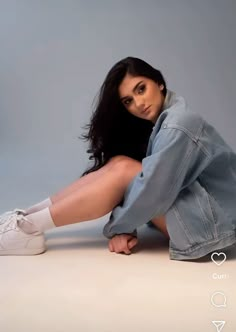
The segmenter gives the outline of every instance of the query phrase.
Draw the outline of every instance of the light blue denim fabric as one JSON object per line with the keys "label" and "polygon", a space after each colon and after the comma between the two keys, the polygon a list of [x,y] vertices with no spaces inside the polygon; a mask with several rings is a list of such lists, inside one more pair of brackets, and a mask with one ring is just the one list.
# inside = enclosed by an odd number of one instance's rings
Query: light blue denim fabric
{"label": "light blue denim fabric", "polygon": [[168,232],[170,237],[169,246],[169,253],[170,259],[177,260],[196,259],[206,255],[211,252],[228,247],[236,243],[236,154],[220,135],[217,130],[198,114],[190,110],[184,98],[167,89],[167,93],[162,111],[157,120],[149,139],[146,156],[142,161],[142,171],[138,173],[128,185],[122,203],[113,209],[108,223],[104,226],[103,235],[109,239],[118,234],[132,234],[137,236],[137,227],[149,222],[155,217],[165,215]]}

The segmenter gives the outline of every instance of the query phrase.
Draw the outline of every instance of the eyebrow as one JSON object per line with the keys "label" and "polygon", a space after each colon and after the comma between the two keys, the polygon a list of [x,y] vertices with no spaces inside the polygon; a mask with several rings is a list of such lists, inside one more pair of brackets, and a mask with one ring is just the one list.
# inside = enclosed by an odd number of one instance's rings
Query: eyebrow
{"label": "eyebrow", "polygon": [[[143,82],[144,81],[141,81],[137,83],[134,87],[132,91],[134,92],[139,85],[139,84]],[[121,101],[125,99],[129,97],[127,96],[120,98],[120,102]]]}

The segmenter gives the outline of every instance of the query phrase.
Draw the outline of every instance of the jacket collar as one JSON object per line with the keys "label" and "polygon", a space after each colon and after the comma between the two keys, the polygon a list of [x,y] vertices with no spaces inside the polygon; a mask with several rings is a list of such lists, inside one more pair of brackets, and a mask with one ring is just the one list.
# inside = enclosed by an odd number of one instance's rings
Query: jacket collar
{"label": "jacket collar", "polygon": [[176,93],[172,91],[167,89],[167,91],[164,102],[162,110],[162,112],[173,105],[175,103],[176,97]]}
{"label": "jacket collar", "polygon": [[147,156],[150,152],[153,139],[161,126],[162,122],[163,122],[167,115],[164,111],[170,108],[174,105],[175,105],[179,97],[177,96],[175,92],[172,91],[167,89],[167,91],[163,105],[162,109],[152,129],[152,132],[149,138],[149,140],[147,150]]}
{"label": "jacket collar", "polygon": [[167,89],[167,91],[163,105],[159,115],[153,127],[153,129],[157,126],[161,119],[159,118],[162,118],[161,115],[164,111],[174,105],[176,101],[176,96],[175,92],[172,91]]}

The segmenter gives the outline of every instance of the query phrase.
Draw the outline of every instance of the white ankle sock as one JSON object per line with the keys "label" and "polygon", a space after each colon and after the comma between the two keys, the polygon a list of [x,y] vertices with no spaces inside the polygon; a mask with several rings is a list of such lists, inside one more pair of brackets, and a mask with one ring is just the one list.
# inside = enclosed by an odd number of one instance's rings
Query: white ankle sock
{"label": "white ankle sock", "polygon": [[48,229],[55,228],[56,226],[53,221],[50,211],[49,207],[48,207],[41,210],[31,214],[25,216],[25,217],[28,221],[28,222],[24,220],[24,219],[19,222],[19,227],[23,229],[24,231],[28,233],[32,233],[38,230],[38,231],[43,232],[47,231]]}
{"label": "white ankle sock", "polygon": [[33,213],[41,210],[52,205],[52,201],[51,201],[50,197],[49,197],[44,200],[26,209],[26,213],[28,214],[32,214]]}

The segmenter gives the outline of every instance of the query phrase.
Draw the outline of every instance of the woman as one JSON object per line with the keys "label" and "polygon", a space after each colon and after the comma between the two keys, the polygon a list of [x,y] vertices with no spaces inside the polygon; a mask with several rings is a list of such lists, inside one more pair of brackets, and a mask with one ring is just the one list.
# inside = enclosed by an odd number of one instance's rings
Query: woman
{"label": "woman", "polygon": [[7,212],[0,217],[0,251],[2,255],[33,255],[46,251],[43,232],[51,228],[98,218],[112,211],[109,222],[105,225],[103,233],[109,240],[109,248],[111,252],[130,254],[132,248],[138,243],[137,227],[145,223],[158,228],[169,240],[170,259],[182,260],[200,258],[215,250],[228,247],[236,243],[236,206],[234,199],[236,192],[236,155],[213,127],[199,115],[189,109],[183,97],[167,89],[166,84],[161,72],[142,60],[134,57],[128,57],[121,60],[110,69],[101,87],[98,102],[88,127],[88,133],[82,137],[90,141],[90,147],[87,152],[92,153],[89,159],[95,159],[94,165],[83,173],[80,179],[43,201],[25,210],[17,209]]}

